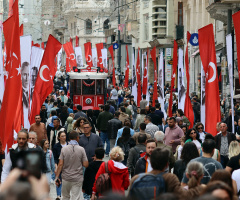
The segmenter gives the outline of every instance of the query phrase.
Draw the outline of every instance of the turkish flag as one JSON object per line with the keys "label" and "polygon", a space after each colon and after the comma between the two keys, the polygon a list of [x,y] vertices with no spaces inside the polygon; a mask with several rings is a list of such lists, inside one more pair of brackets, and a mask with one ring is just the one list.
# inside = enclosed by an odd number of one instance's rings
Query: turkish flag
{"label": "turkish flag", "polygon": [[152,102],[153,107],[155,107],[155,100],[159,99],[158,98],[157,91],[157,70],[156,55],[156,47],[154,47],[150,53],[151,53],[151,55],[154,65],[154,90]]}
{"label": "turkish flag", "polygon": [[149,51],[147,48],[147,58],[146,63],[144,69],[143,84],[142,91],[143,95],[146,95],[147,94],[148,82],[148,75],[147,77],[148,73],[148,61]]}
{"label": "turkish flag", "polygon": [[113,66],[112,73],[112,83],[114,87],[116,84],[115,71],[114,60],[113,45],[111,45],[108,49],[112,58],[112,68]]}
{"label": "turkish flag", "polygon": [[137,85],[137,106],[140,107],[141,95],[141,84],[140,69],[140,56],[139,52],[140,50],[138,47],[138,55],[136,65]]}
{"label": "turkish flag", "polygon": [[[240,11],[236,12],[236,13],[232,15],[234,25],[236,37],[237,55],[238,65],[238,72],[240,78],[240,75]],[[239,77],[239,82],[240,84],[240,79]]]}
{"label": "turkish flag", "polygon": [[67,56],[66,59],[66,72],[70,72],[69,58]]}
{"label": "turkish flag", "polygon": [[125,78],[125,82],[124,87],[127,88],[128,87],[129,77],[129,56],[128,49],[128,45],[126,45],[127,58],[126,59],[126,65]]}
{"label": "turkish flag", "polygon": [[48,95],[52,92],[53,86],[53,81],[56,71],[55,62],[55,58],[58,53],[62,47],[62,44],[51,35],[49,35],[48,41],[46,47],[42,60],[39,70],[34,89],[32,100],[32,104],[30,118],[29,120],[31,125],[34,121],[35,115],[39,114],[40,110],[41,107]]}
{"label": "turkish flag", "polygon": [[96,47],[98,56],[98,62],[97,66],[101,67],[100,68],[100,72],[103,72],[104,71],[103,67],[104,69],[102,57],[102,52],[101,51],[103,48],[103,43],[98,43],[97,45],[96,43]]}
{"label": "turkish flag", "polygon": [[187,88],[185,102],[184,110],[185,116],[189,119],[190,123],[190,127],[188,128],[192,128],[194,124],[194,114],[193,109],[191,104],[191,100],[189,96],[189,87],[190,81],[189,68],[189,64],[188,49],[188,45],[191,35],[188,31],[187,33],[187,41],[185,57],[186,76],[187,80]]}
{"label": "turkish flag", "polygon": [[72,68],[77,66],[75,55],[72,44],[71,42],[68,42],[64,44],[63,47],[66,53],[66,56],[69,60],[69,62],[71,66],[71,70],[74,69]]}
{"label": "turkish flag", "polygon": [[173,94],[172,94],[175,81],[176,76],[176,72],[178,63],[178,57],[177,53],[178,47],[176,40],[174,40],[174,44],[173,59],[172,73],[171,82],[171,86],[170,95],[169,102],[168,113],[169,117],[172,117],[172,102]]}
{"label": "turkish flag", "polygon": [[76,39],[76,46],[74,47],[78,47],[79,45],[79,39],[77,35],[75,41]]}
{"label": "turkish flag", "polygon": [[[18,0],[15,0],[12,9],[14,14],[3,23],[4,29],[4,34],[6,42],[6,46],[8,54],[7,59],[8,71],[9,73],[7,78],[1,110],[0,115],[0,128],[1,126],[0,136],[3,146],[4,150],[7,143],[9,148],[13,143],[13,138],[14,122],[18,113],[16,112],[20,102],[21,104],[22,102],[18,100],[21,98],[22,91],[21,70],[20,46],[20,38],[19,23]],[[22,117],[21,115],[17,117]]]}
{"label": "turkish flag", "polygon": [[217,133],[216,126],[217,122],[221,122],[220,107],[219,89],[218,82],[217,68],[216,61],[216,57],[215,44],[214,37],[213,26],[214,25],[210,24],[198,30],[199,36],[199,47],[200,55],[204,71],[206,75],[205,98],[205,109],[206,107],[205,116],[205,128],[206,132],[213,134],[211,135],[216,135]]}
{"label": "turkish flag", "polygon": [[11,17],[13,13],[13,8],[12,10],[14,0],[9,0],[9,8],[8,17]]}
{"label": "turkish flag", "polygon": [[19,29],[20,33],[20,36],[23,36],[23,25],[22,23]]}
{"label": "turkish flag", "polygon": [[85,54],[86,62],[88,66],[87,67],[88,70],[91,70],[92,66],[93,66],[92,61],[92,53],[91,46],[91,42],[87,42],[89,43],[85,43],[84,46],[85,50]]}

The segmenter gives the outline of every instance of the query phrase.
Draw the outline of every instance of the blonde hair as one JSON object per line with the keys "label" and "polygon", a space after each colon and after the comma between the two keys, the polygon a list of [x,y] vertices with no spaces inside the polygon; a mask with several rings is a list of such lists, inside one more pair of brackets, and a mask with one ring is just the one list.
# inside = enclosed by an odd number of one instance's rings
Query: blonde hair
{"label": "blonde hair", "polygon": [[234,156],[236,156],[240,154],[240,147],[238,141],[232,141],[229,146],[229,159]]}
{"label": "blonde hair", "polygon": [[110,158],[115,161],[120,162],[124,160],[124,153],[122,149],[118,146],[116,147],[114,147],[110,152]]}
{"label": "blonde hair", "polygon": [[189,178],[188,185],[189,189],[190,189],[197,186],[198,184],[199,179],[204,173],[204,171],[203,164],[199,162],[192,162],[188,163],[186,170],[187,175],[188,173]]}

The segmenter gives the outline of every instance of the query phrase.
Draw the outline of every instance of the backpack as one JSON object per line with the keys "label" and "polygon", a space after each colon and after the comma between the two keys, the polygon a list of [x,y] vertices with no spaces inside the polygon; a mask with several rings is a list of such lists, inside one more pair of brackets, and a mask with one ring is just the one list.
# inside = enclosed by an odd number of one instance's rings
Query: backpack
{"label": "backpack", "polygon": [[136,164],[138,160],[138,159],[142,157],[142,154],[145,152],[142,150],[139,151],[135,148],[137,147],[133,147],[136,152],[137,152],[137,156],[135,158],[134,156],[133,163],[133,172],[135,169]]}
{"label": "backpack", "polygon": [[96,181],[96,190],[98,194],[104,194],[104,193],[109,191],[110,189],[111,191],[111,183],[110,174],[108,170],[108,162],[105,162],[105,172],[107,173],[100,174]]}
{"label": "backpack", "polygon": [[119,146],[121,147],[124,153],[124,157],[127,158],[128,158],[129,152],[131,148],[130,145],[129,141],[125,142],[121,142]]}
{"label": "backpack", "polygon": [[142,173],[141,173],[137,179],[134,182],[129,192],[130,198],[136,200],[134,199],[139,200],[139,199],[144,200],[156,199],[156,197],[165,192],[165,182],[162,176],[163,173],[161,173],[157,175]]}

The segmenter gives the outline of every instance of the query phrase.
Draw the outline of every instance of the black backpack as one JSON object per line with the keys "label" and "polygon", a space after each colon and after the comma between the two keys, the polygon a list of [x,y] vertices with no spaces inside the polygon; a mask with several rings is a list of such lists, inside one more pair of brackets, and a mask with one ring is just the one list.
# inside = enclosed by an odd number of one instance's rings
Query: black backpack
{"label": "black backpack", "polygon": [[140,157],[141,159],[141,154],[145,152],[146,151],[140,150],[140,151],[136,149],[138,148],[134,147],[132,148],[136,151],[137,155],[138,156],[134,157],[133,162],[133,170],[134,172],[135,168],[137,162]]}

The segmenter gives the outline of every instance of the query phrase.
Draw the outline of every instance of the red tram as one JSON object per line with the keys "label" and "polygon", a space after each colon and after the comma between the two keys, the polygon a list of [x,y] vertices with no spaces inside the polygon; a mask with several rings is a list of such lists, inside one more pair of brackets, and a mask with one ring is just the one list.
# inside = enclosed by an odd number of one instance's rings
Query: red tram
{"label": "red tram", "polygon": [[95,110],[99,110],[99,105],[104,105],[106,100],[106,96],[107,80],[108,74],[106,73],[89,72],[85,71],[87,72],[80,72],[82,73],[75,72],[71,72],[69,73],[70,83],[70,94],[72,99],[73,99],[74,108],[75,110],[77,105],[82,105],[84,111],[85,110],[91,109]]}

